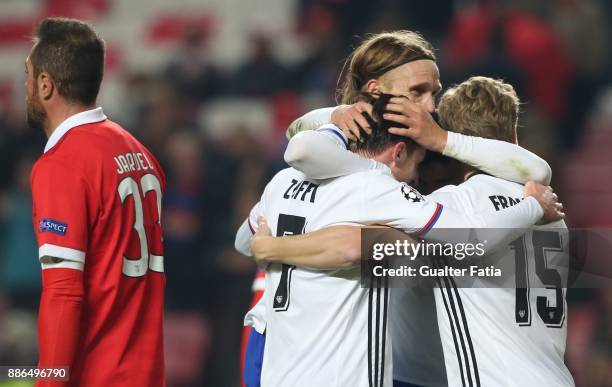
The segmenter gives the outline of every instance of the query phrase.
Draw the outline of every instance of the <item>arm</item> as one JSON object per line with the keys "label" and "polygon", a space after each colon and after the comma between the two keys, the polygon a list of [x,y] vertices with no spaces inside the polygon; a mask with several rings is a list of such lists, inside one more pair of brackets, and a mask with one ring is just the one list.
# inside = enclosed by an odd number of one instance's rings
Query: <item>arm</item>
{"label": "arm", "polygon": [[487,246],[492,249],[507,239],[498,232],[491,232],[486,229],[501,229],[512,228],[523,229],[531,227],[544,216],[549,222],[563,217],[555,195],[550,188],[530,183],[526,185],[524,193],[527,198],[517,205],[498,211],[493,210],[475,214],[457,211],[430,200],[425,200],[413,189],[406,184],[395,182],[390,176],[378,175],[371,173],[368,181],[364,181],[364,196],[362,204],[366,211],[364,218],[359,220],[359,223],[368,224],[374,221],[402,230],[407,233],[420,235],[425,239],[455,243],[475,239],[488,241]]}
{"label": "arm", "polygon": [[[320,270],[327,270],[348,268],[359,264],[361,257],[361,227],[351,226],[334,226],[304,234],[291,236],[277,237],[272,237],[269,232],[257,233],[251,242],[251,251],[257,261],[267,263],[281,263]],[[428,240],[455,243],[464,242],[475,238],[470,235],[470,229],[448,229],[464,223],[487,224],[487,216],[477,215],[467,216],[448,209],[438,215],[440,219],[428,229],[423,231],[426,235],[420,234],[423,238]],[[529,198],[528,204],[514,214],[506,215],[521,225],[529,223],[533,219],[540,219],[542,209],[534,198]],[[487,243],[484,250],[490,251],[509,238],[498,233],[487,233],[483,235],[475,234],[477,241],[486,236]],[[388,227],[384,227],[398,234],[396,238],[401,241],[411,237],[408,234]],[[499,223],[490,222],[498,227],[502,227]],[[517,232],[522,233],[520,228]],[[260,222],[260,231],[262,226]]]}
{"label": "arm", "polygon": [[[361,227],[353,226],[334,226],[304,234],[291,236],[273,237],[269,234],[259,234],[259,231],[251,241],[251,252],[258,262],[271,263],[281,263],[320,270],[327,270],[348,268],[359,264],[361,257]],[[445,242],[463,242],[475,238],[469,235],[470,230],[460,229],[449,230],[444,228],[456,227],[457,222],[481,222],[485,224],[485,217],[480,216],[468,217],[467,221],[464,216],[460,215],[449,209],[444,212],[444,216],[439,215],[440,219],[426,231],[426,235],[420,234],[424,239]],[[522,225],[522,219],[535,217],[539,218],[537,209],[539,205],[536,200],[535,207],[531,204],[520,211],[516,218]],[[488,242],[485,246],[485,251],[489,251],[507,239],[501,237]],[[406,233],[390,228],[400,234],[396,238],[400,241],[411,237]],[[476,233],[476,239],[481,240],[478,235]],[[493,235],[487,234],[490,240]]]}
{"label": "arm", "polygon": [[522,184],[532,180],[546,185],[550,183],[552,173],[549,165],[536,155],[517,145],[502,141],[469,136],[444,130],[434,121],[431,114],[418,105],[403,97],[395,97],[390,99],[387,109],[393,113],[386,113],[382,116],[388,120],[396,122],[404,126],[404,128],[390,128],[389,132],[398,135],[409,137],[427,149],[433,151],[438,152],[473,166],[497,177]]}
{"label": "arm", "polygon": [[550,184],[552,173],[551,169],[547,162],[535,154],[517,145],[502,141],[464,135],[452,132],[448,132],[446,145],[441,153],[445,155],[471,165],[478,169],[497,177],[522,184],[528,181],[534,181],[546,185]]}
{"label": "arm", "polygon": [[303,131],[313,130],[323,125],[331,123],[341,128],[351,141],[359,141],[362,129],[368,134],[371,134],[371,127],[364,114],[372,116],[372,112],[373,106],[366,102],[361,101],[350,105],[342,105],[314,110],[293,121],[287,130],[286,136],[289,140],[296,134]]}
{"label": "arm", "polygon": [[[405,190],[397,189],[386,195],[378,190],[377,194],[383,206],[375,208],[376,215],[366,215],[362,222],[378,222],[397,227],[410,234],[418,234],[428,240],[459,243],[475,239],[489,241],[485,246],[485,251],[490,251],[508,239],[508,235],[493,234],[477,235],[484,230],[462,229],[456,227],[490,227],[501,228],[518,227],[518,231],[531,225],[541,218],[543,211],[536,197],[547,196],[544,192],[533,189],[525,193],[535,196],[526,199],[519,205],[503,210],[498,213],[472,214],[459,213],[451,209],[445,209],[437,203],[430,201],[408,201],[405,196]],[[259,230],[252,240],[251,247],[253,254],[258,261],[281,263],[316,269],[337,269],[351,267],[360,261],[360,242],[361,228],[352,226],[334,226],[306,234],[284,237],[272,237],[264,220],[258,219]],[[407,239],[406,234],[401,233],[396,239]],[[402,194],[400,201],[396,200],[397,196],[393,192]]]}
{"label": "arm", "polygon": [[260,199],[260,201],[253,206],[247,218],[241,225],[236,233],[234,245],[236,250],[243,255],[250,256],[252,255],[250,245],[252,239],[258,230],[258,218],[263,216],[265,213],[265,207],[267,200],[268,192],[272,182],[270,182],[265,188]]}
{"label": "arm", "polygon": [[287,139],[290,139],[297,134],[301,132],[313,130],[331,122],[331,117],[333,110],[337,107],[328,107],[326,108],[316,109],[305,114],[292,122],[286,132]]}
{"label": "arm", "polygon": [[361,228],[352,226],[333,226],[324,229],[305,234],[281,237],[273,237],[269,235],[256,235],[251,244],[253,255],[259,261],[263,261],[267,263],[282,263],[322,270],[347,268],[358,264],[361,258],[360,245]]}
{"label": "arm", "polygon": [[[497,177],[522,184],[532,180],[545,185],[550,183],[552,172],[547,162],[531,152],[517,145],[502,141],[469,136],[444,130],[435,123],[429,114],[421,109],[418,124],[425,129],[415,129],[393,128],[389,130],[393,133],[409,137],[428,149],[456,159]],[[323,143],[324,139],[313,136],[298,140],[296,156],[286,153],[285,159],[291,166],[314,178],[317,174],[326,178],[342,176],[359,171],[370,169],[371,165],[363,162],[361,156],[341,156],[342,152]],[[288,138],[304,131],[308,132],[330,121],[335,108],[323,108],[306,114],[293,122],[287,132]],[[361,115],[365,108],[354,106],[348,109],[344,106],[338,113],[342,116],[339,120],[344,133],[359,133],[347,125],[354,124],[354,120]],[[325,150],[316,161],[312,151],[320,152],[320,147]],[[395,121],[406,118],[400,115],[385,118]],[[325,162],[338,164],[331,166],[325,166]],[[344,115],[349,117],[343,120]],[[288,148],[292,146],[290,141]]]}
{"label": "arm", "polygon": [[[48,367],[69,366],[73,364],[79,339],[79,328],[84,294],[83,279],[83,272],[79,270],[55,268],[43,270],[43,284],[38,323],[39,345],[39,362],[38,367]],[[49,385],[57,386],[68,385],[68,382],[61,382],[39,381],[36,386],[41,387]]]}
{"label": "arm", "polygon": [[294,168],[314,179],[324,179],[346,175],[365,170],[380,168],[380,164],[373,160],[365,158],[347,150],[348,141],[340,129],[332,125],[327,125],[318,129],[299,133],[290,140],[284,156],[287,163]]}
{"label": "arm", "polygon": [[[33,203],[33,218],[39,250],[39,259],[42,270],[43,287],[40,304],[38,325],[39,343],[39,367],[71,367],[76,356],[80,338],[79,334],[84,292],[84,278],[83,273],[88,242],[88,231],[90,227],[89,214],[97,213],[97,200],[88,200],[93,194],[84,178],[65,162],[52,159],[44,159],[33,169],[31,182]],[[67,382],[52,382],[54,386],[67,385]],[[58,187],[57,176],[62,176],[62,185]],[[39,381],[36,386],[46,386],[48,382]],[[48,194],[55,191],[54,195]]]}

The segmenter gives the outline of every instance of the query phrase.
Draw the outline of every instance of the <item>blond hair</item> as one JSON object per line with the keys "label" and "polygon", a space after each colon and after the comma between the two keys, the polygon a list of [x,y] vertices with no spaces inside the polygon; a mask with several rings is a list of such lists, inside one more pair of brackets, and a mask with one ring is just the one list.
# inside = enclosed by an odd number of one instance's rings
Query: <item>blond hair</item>
{"label": "blond hair", "polygon": [[[357,102],[362,88],[371,79],[377,79],[387,72],[409,62],[425,59],[435,61],[436,59],[433,48],[418,32],[403,30],[375,34],[363,41],[351,54],[346,60],[338,81],[339,85],[337,99],[344,104],[351,104]],[[346,71],[346,77],[342,76]]]}
{"label": "blond hair", "polygon": [[501,80],[480,76],[472,77],[458,85],[446,91],[441,98],[438,107],[439,116],[441,125],[448,130],[475,136],[513,142],[518,119],[520,101],[512,85],[505,83]]}

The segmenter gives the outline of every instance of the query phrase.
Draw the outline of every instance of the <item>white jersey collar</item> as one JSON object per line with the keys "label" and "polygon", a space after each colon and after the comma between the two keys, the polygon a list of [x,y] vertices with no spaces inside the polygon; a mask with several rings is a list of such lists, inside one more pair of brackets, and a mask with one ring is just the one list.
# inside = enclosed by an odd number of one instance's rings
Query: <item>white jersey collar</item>
{"label": "white jersey collar", "polygon": [[65,120],[53,131],[46,144],[44,151],[45,153],[55,146],[64,135],[71,129],[77,126],[103,121],[107,118],[104,114],[102,108],[96,108],[78,113],[69,117]]}

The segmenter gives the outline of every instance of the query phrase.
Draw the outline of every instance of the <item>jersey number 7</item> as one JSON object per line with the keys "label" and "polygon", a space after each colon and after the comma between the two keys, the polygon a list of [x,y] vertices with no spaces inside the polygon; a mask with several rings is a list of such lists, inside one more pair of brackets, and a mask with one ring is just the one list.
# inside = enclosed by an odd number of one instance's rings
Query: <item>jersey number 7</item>
{"label": "jersey number 7", "polygon": [[[139,240],[140,250],[140,257],[137,259],[129,259],[124,255],[123,262],[122,273],[130,277],[141,277],[145,275],[149,269],[156,272],[164,272],[163,259],[163,255],[156,255],[152,253],[148,242],[145,221],[154,235],[151,240],[154,248],[158,249],[161,253],[161,230],[154,230],[157,228],[161,228],[160,224],[161,214],[161,202],[162,198],[161,185],[157,177],[152,174],[145,174],[140,180],[140,186],[142,189],[142,197],[138,182],[131,177],[124,178],[119,184],[118,189],[120,199],[123,207],[129,195],[133,198],[135,215],[133,227]],[[145,213],[143,206],[143,199],[147,201],[147,194],[154,191],[156,198],[156,214],[151,214],[149,210]],[[155,246],[156,237],[159,238],[159,246]]]}
{"label": "jersey number 7", "polygon": [[[283,264],[282,267],[281,277],[274,296],[273,307],[274,311],[279,312],[288,310],[290,302],[290,289],[291,275],[296,266]],[[306,221],[305,217],[283,214],[279,214],[277,225],[277,231],[276,236],[280,237],[288,235],[297,235],[303,233]]]}

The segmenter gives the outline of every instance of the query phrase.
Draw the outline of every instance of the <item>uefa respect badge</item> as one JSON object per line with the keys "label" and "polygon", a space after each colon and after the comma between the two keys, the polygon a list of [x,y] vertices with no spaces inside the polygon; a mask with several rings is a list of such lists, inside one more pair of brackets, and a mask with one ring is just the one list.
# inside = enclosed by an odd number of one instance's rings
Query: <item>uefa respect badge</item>
{"label": "uefa respect badge", "polygon": [[61,236],[65,236],[67,229],[68,225],[65,223],[49,218],[45,218],[40,220],[39,225],[39,232],[41,233],[46,232],[50,232]]}

